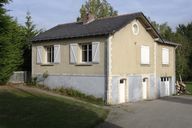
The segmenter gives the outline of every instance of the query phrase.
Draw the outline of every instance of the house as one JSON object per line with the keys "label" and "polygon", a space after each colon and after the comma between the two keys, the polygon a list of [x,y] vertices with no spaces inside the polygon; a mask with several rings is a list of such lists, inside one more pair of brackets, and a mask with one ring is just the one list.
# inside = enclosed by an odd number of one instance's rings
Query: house
{"label": "house", "polygon": [[117,16],[99,19],[94,20],[92,16],[88,15],[86,20],[83,22],[78,22],[58,25],[40,34],[33,39],[32,50],[32,76],[37,78],[40,84],[44,73],[48,73],[48,76],[43,83],[50,88],[56,88],[63,87],[68,88],[73,88],[89,95],[93,95],[96,97],[101,97],[109,104],[117,104],[127,102],[133,102],[141,100],[150,99],[171,95],[175,93],[175,50],[178,44],[163,40],[158,33],[150,23],[143,13],[140,12],[136,13]]}

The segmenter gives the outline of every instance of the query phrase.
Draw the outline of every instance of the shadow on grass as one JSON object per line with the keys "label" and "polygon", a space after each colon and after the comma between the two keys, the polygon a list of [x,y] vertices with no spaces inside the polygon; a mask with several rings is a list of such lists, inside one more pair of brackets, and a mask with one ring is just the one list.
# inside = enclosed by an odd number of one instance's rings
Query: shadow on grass
{"label": "shadow on grass", "polygon": [[74,101],[67,100],[59,98],[53,98],[49,96],[43,96],[25,92],[20,91],[15,93],[15,90],[14,92],[10,91],[0,91],[0,127],[3,128],[65,128],[63,127],[70,128],[89,128],[93,127],[103,121],[106,116],[107,116],[107,112],[104,110],[99,108],[95,108],[91,106],[74,102]]}
{"label": "shadow on grass", "polygon": [[100,125],[97,127],[95,128],[123,128],[121,127],[109,122],[104,122],[104,123]]}
{"label": "shadow on grass", "polygon": [[[190,104],[191,106],[192,102],[192,97],[191,99],[187,98],[184,96],[181,97],[177,96],[174,96],[170,97],[166,97],[159,99],[162,100],[172,102],[180,103],[185,104]],[[188,97],[188,96],[187,95],[187,97]]]}

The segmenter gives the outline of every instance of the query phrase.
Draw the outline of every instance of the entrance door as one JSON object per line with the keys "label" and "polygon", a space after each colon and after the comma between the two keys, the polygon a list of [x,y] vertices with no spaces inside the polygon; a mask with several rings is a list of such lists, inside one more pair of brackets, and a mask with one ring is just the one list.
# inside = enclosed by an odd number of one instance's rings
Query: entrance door
{"label": "entrance door", "polygon": [[122,79],[120,80],[119,89],[119,103],[125,103],[125,85],[126,83],[124,79]]}
{"label": "entrance door", "polygon": [[142,82],[143,92],[142,90],[143,94],[142,92],[143,96],[142,94],[143,99],[147,99],[147,78],[144,78]]}

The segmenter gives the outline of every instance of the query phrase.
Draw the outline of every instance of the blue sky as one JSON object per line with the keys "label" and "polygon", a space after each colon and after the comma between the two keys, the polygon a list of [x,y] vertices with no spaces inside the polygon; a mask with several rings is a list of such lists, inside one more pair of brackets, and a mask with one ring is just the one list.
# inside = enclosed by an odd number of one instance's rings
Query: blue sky
{"label": "blue sky", "polygon": [[[17,19],[19,23],[23,24],[25,21],[26,12],[30,10],[34,23],[40,28],[48,29],[58,24],[66,23],[70,22],[74,22],[79,15],[79,10],[81,6],[87,0],[11,0],[14,2],[12,2],[8,5],[5,7],[9,10],[9,14]],[[192,0],[108,0],[108,1],[114,8],[116,10],[120,13],[118,14],[123,14],[141,11],[148,17],[149,17],[159,23],[169,22],[167,23],[174,29],[179,24],[186,24],[191,21],[192,21]]]}

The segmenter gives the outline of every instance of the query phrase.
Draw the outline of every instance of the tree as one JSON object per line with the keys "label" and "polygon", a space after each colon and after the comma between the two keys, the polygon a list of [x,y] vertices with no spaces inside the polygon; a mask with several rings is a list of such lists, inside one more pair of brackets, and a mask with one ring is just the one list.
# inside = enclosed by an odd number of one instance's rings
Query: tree
{"label": "tree", "polygon": [[11,1],[7,0],[1,0],[0,3],[0,84],[5,84],[9,79],[13,72],[13,71],[18,70],[21,65],[23,61],[22,60],[22,43],[24,38],[24,32],[21,26],[19,25],[18,24],[16,20],[14,20],[6,13],[7,11],[4,7],[4,5],[9,3]]}
{"label": "tree", "polygon": [[10,1],[11,0],[1,0],[0,3],[0,35],[3,31],[4,33],[7,29],[8,24],[9,20],[10,17],[6,15],[5,15],[7,10],[4,8],[4,5],[8,4]]}
{"label": "tree", "polygon": [[26,15],[26,20],[24,28],[25,38],[23,44],[23,57],[24,61],[22,65],[22,70],[27,71],[31,71],[31,62],[32,64],[31,57],[32,57],[31,54],[31,48],[32,44],[31,39],[42,31],[41,29],[39,30],[37,29],[35,24],[33,23],[31,15],[29,11],[28,11]]}
{"label": "tree", "polygon": [[174,42],[177,42],[183,46],[181,46],[177,47],[176,52],[176,75],[178,80],[180,75],[181,75],[183,80],[187,80],[188,74],[189,73],[188,70],[189,68],[188,63],[188,59],[187,57],[189,53],[188,46],[188,44],[186,38],[180,34],[176,32],[174,38]]}
{"label": "tree", "polygon": [[183,60],[184,59],[185,59],[185,63],[187,64],[183,65],[183,68],[178,68],[177,70],[181,72],[182,71],[181,75],[184,77],[184,80],[191,81],[192,79],[192,68],[191,70],[192,64],[192,22],[190,23],[188,25],[184,25],[184,24],[178,26],[177,29],[176,33],[181,36],[180,37],[179,39],[183,39],[183,40],[179,42],[182,44],[182,47],[177,50],[177,54],[179,55],[177,59],[181,60],[180,63],[177,63],[178,67],[179,66],[184,63]]}
{"label": "tree", "polygon": [[16,21],[15,21],[10,18],[8,23],[7,24],[8,27],[5,29],[8,30],[4,33],[1,33],[0,40],[0,77],[0,84],[5,84],[9,79],[13,72],[13,71],[18,70],[22,63],[23,63],[22,56],[22,52],[21,52],[24,35],[22,27],[18,25]]}
{"label": "tree", "polygon": [[77,21],[83,21],[83,19],[85,19],[87,13],[89,13],[95,16],[95,18],[99,18],[111,16],[115,16],[119,14],[118,13],[115,9],[114,11],[113,7],[105,0],[89,0],[84,4],[83,4],[80,10],[80,17],[77,18]]}
{"label": "tree", "polygon": [[155,21],[151,21],[151,23],[153,26],[158,32],[161,36],[163,38],[167,40],[172,41],[174,36],[174,33],[173,33],[171,28],[169,27],[167,22],[160,24],[156,23]]}

